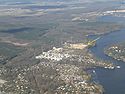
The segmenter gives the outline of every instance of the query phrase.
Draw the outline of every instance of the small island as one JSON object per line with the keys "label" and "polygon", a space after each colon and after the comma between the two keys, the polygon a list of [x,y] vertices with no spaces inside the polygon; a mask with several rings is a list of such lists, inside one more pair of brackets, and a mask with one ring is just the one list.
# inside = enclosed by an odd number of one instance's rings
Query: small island
{"label": "small island", "polygon": [[117,60],[120,60],[125,62],[125,43],[119,43],[121,44],[116,44],[109,47],[105,49],[105,54]]}

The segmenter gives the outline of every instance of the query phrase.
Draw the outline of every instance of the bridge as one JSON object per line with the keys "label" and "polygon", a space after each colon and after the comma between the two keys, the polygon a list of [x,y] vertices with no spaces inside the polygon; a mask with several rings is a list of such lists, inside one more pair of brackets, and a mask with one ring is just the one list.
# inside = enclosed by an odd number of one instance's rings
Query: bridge
{"label": "bridge", "polygon": [[95,39],[91,41],[90,41],[87,43],[88,47],[91,46],[93,46],[97,43],[95,42],[101,38],[99,37]]}

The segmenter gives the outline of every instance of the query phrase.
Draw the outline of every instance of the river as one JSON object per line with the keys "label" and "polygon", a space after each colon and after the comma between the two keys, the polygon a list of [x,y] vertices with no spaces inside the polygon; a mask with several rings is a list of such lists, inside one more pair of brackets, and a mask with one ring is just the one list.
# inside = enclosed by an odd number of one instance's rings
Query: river
{"label": "river", "polygon": [[[125,82],[124,84],[125,80],[125,62],[119,61],[116,60],[104,54],[104,48],[110,45],[125,41],[125,29],[123,29],[121,30],[112,32],[108,34],[101,35],[101,37],[97,42],[95,47],[90,48],[90,49],[93,53],[93,54],[99,58],[103,59],[104,60],[109,60],[116,64],[117,65],[121,66],[121,68],[119,69],[110,70],[108,69],[96,68],[95,70],[99,83],[103,85],[105,90],[105,93],[103,94],[125,94]],[[94,38],[99,36],[90,35],[92,36],[88,36],[91,38]]]}

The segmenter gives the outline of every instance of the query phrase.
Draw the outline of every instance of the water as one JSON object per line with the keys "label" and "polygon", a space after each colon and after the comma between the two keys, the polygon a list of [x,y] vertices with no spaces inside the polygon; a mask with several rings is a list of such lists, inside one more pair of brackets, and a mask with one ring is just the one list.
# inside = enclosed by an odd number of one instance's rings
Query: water
{"label": "water", "polygon": [[106,15],[108,16],[102,16],[98,18],[98,21],[110,22],[114,22],[125,23],[125,18],[123,17],[118,17],[112,16]]}
{"label": "water", "polygon": [[0,32],[7,33],[14,33],[27,31],[33,29],[28,27],[23,27],[23,28],[11,29],[5,30],[1,30]]}
{"label": "water", "polygon": [[31,6],[25,7],[33,10],[42,9],[55,9],[62,8],[66,8],[68,6],[62,5],[46,5],[42,6]]}
{"label": "water", "polygon": [[[98,77],[98,79],[100,83],[101,84],[103,85],[105,90],[105,94],[125,94],[125,82],[124,84],[125,80],[125,62],[119,61],[116,60],[104,54],[104,48],[110,45],[115,44],[121,42],[125,42],[125,29],[121,30],[115,32],[115,31],[108,34],[102,35],[100,40],[97,41],[97,46],[94,47],[90,49],[95,55],[96,56],[104,60],[110,60],[117,65],[119,65],[122,67],[119,69],[111,70],[99,68],[95,69],[96,73]],[[99,36],[90,36],[88,37],[93,38],[97,37]]]}

